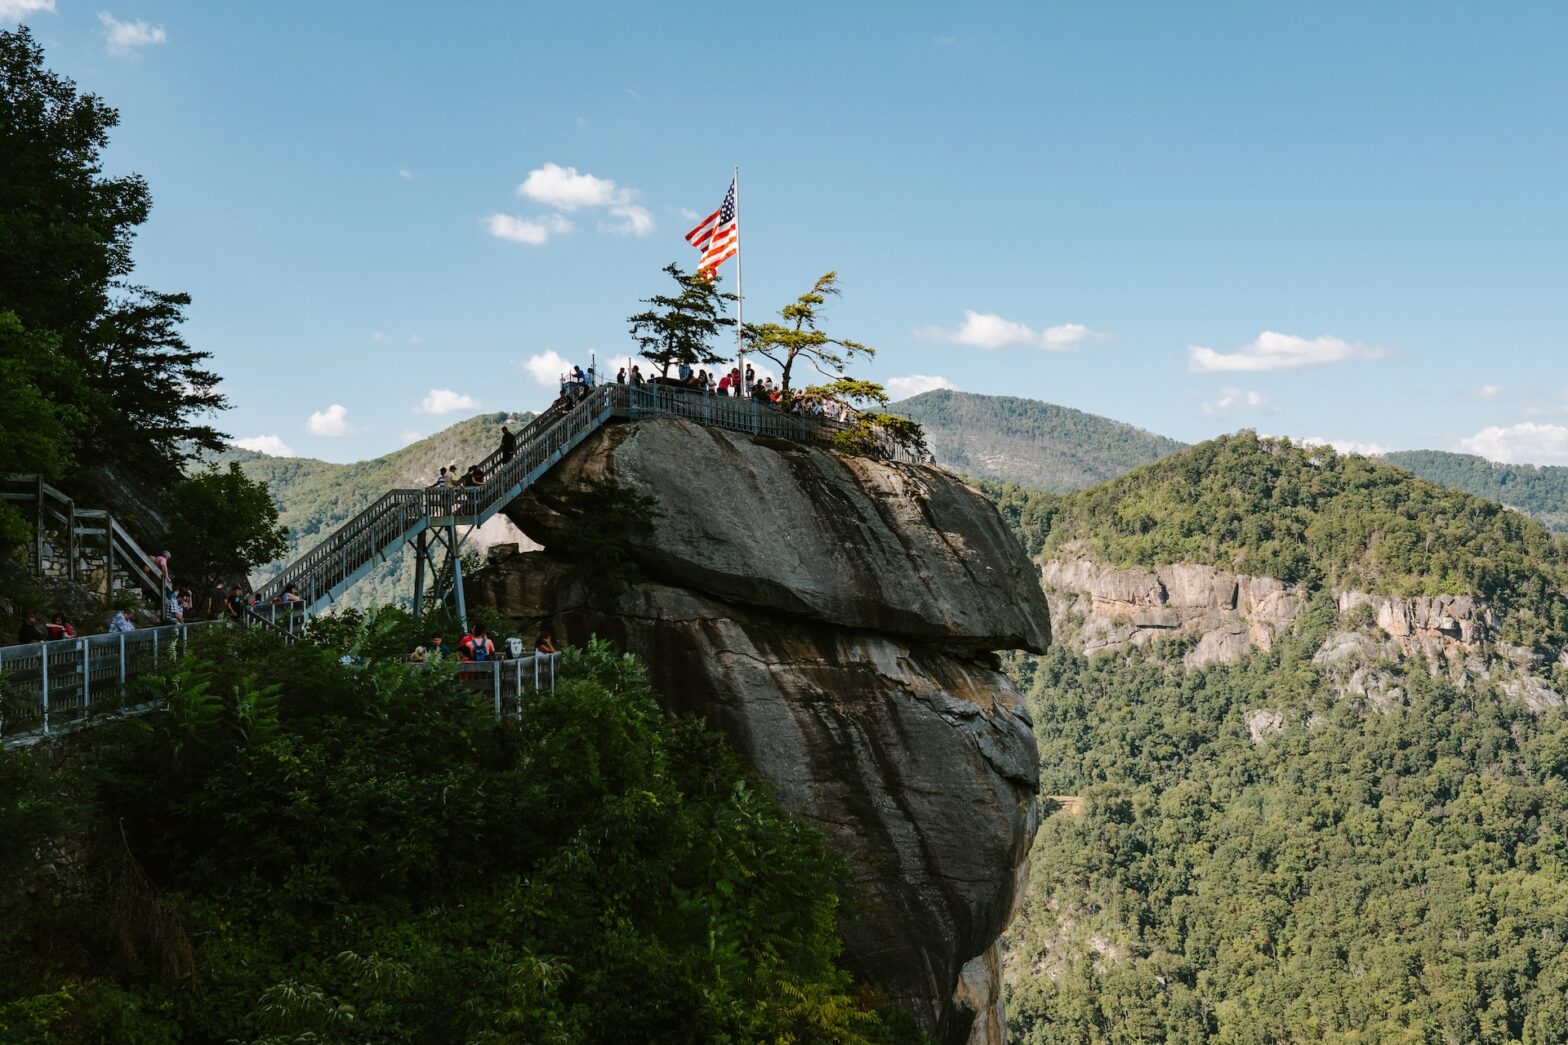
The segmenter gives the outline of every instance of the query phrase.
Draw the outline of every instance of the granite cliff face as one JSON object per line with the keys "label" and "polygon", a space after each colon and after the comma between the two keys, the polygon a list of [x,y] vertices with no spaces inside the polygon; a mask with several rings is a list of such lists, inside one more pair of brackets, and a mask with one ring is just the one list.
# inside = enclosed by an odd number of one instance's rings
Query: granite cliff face
{"label": "granite cliff face", "polygon": [[564,461],[551,478],[557,489],[604,482],[658,499],[659,513],[649,529],[625,532],[623,550],[637,570],[612,579],[571,538],[583,521],[546,487],[514,504],[507,514],[546,550],[501,558],[469,584],[470,604],[492,604],[512,616],[550,620],[560,638],[575,642],[596,634],[641,657],[672,706],[700,714],[729,737],[782,804],[818,828],[853,861],[854,879],[842,926],[851,965],[940,1042],[984,1044],[1003,1040],[995,944],[1018,902],[1037,821],[1038,758],[1028,713],[991,653],[1002,648],[1041,650],[1050,642],[1049,613],[1033,567],[986,500],[934,468],[885,464],[658,419],[603,429]]}
{"label": "granite cliff face", "polygon": [[[1056,637],[1089,655],[1142,648],[1164,637],[1196,637],[1198,641],[1182,655],[1183,667],[1190,671],[1236,662],[1256,651],[1266,651],[1298,624],[1310,601],[1307,590],[1275,578],[1237,574],[1208,565],[1181,563],[1152,568],[1120,568],[1100,563],[1070,547],[1068,555],[1041,562],[1042,583],[1050,600]],[[1470,595],[1391,596],[1344,589],[1333,593],[1337,626],[1313,658],[1334,693],[1382,714],[1406,703],[1407,694],[1399,682],[1399,665],[1414,658],[1461,685],[1478,678],[1500,678],[1505,689],[1535,713],[1565,704],[1564,698],[1533,672],[1543,667],[1540,655],[1496,642],[1497,620],[1485,601]],[[1255,743],[1284,727],[1274,710],[1257,709],[1247,721]]]}

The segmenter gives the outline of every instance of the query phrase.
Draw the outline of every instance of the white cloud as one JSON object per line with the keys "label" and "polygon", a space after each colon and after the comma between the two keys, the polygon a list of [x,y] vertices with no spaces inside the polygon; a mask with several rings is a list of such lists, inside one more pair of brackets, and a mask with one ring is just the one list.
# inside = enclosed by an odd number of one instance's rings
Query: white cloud
{"label": "white cloud", "polygon": [[347,408],[340,404],[332,404],[324,410],[313,412],[307,420],[306,429],[310,434],[327,437],[340,437],[350,434],[353,430],[346,418]]}
{"label": "white cloud", "polygon": [[1257,372],[1290,369],[1338,362],[1355,358],[1376,358],[1387,354],[1387,350],[1328,336],[1307,339],[1271,331],[1263,331],[1255,341],[1230,353],[1222,353],[1206,347],[1190,346],[1189,370],[1196,372]]}
{"label": "white cloud", "polygon": [[1219,398],[1212,402],[1206,402],[1201,405],[1204,413],[1211,416],[1239,409],[1250,409],[1275,412],[1271,402],[1265,394],[1254,390],[1246,390],[1235,387],[1228,386],[1221,389]]}
{"label": "white cloud", "polygon": [[900,400],[929,391],[939,389],[951,389],[956,388],[949,380],[940,376],[916,374],[889,378],[885,384],[886,390],[893,399]]}
{"label": "white cloud", "polygon": [[0,21],[25,21],[27,16],[40,12],[55,12],[55,0],[0,0]]}
{"label": "white cloud", "polygon": [[399,177],[405,180],[415,180],[415,175],[410,169],[399,169],[398,172]]}
{"label": "white cloud", "polygon": [[166,42],[166,32],[162,26],[153,26],[142,20],[131,22],[118,20],[106,11],[100,11],[99,19],[105,30],[106,46],[109,53],[116,55],[130,55],[145,47]]}
{"label": "white cloud", "polygon": [[622,88],[622,92],[633,100],[641,101],[641,94],[632,88]]}
{"label": "white cloud", "polygon": [[532,356],[521,365],[538,384],[549,387],[557,387],[562,376],[570,370],[573,364],[553,349]]}
{"label": "white cloud", "polygon": [[704,216],[688,208],[675,208],[675,213],[683,219],[689,221],[697,221]]}
{"label": "white cloud", "polygon": [[574,168],[546,162],[542,167],[530,171],[523,182],[517,187],[517,194],[559,210],[571,211],[584,207],[606,207],[629,202],[632,195],[629,191],[618,187],[614,181],[579,172]]}
{"label": "white cloud", "polygon": [[1568,428],[1560,425],[1523,422],[1508,427],[1490,426],[1470,437],[1459,439],[1460,448],[1498,462],[1516,464],[1568,465]]}
{"label": "white cloud", "polygon": [[1484,384],[1468,391],[1469,396],[1484,401],[1492,401],[1501,397],[1504,391],[1503,386],[1492,384]]}
{"label": "white cloud", "polygon": [[[601,231],[619,235],[645,236],[654,231],[656,224],[650,212],[635,202],[637,194],[634,190],[617,185],[614,181],[553,163],[531,170],[517,189],[517,194],[560,212],[572,212],[586,208],[604,208],[614,220],[599,222]],[[549,232],[568,230],[571,226],[559,213],[550,218],[533,221],[502,215],[492,215],[489,219],[492,234],[538,245],[547,241]]]}
{"label": "white cloud", "polygon": [[418,430],[406,429],[401,432],[399,437],[402,445],[406,446],[425,438]]}
{"label": "white cloud", "polygon": [[622,221],[600,224],[601,230],[620,235],[646,236],[654,231],[655,223],[649,211],[638,205],[626,204],[610,207],[610,213]]}
{"label": "white cloud", "polygon": [[471,396],[448,389],[432,389],[427,392],[416,412],[438,415],[443,415],[463,410],[477,410],[481,404]]}
{"label": "white cloud", "polygon": [[1373,442],[1361,442],[1350,440],[1331,440],[1315,436],[1294,440],[1300,445],[1309,447],[1316,446],[1330,446],[1340,454],[1354,454],[1374,457],[1384,455],[1391,451],[1386,446]]}
{"label": "white cloud", "polygon": [[259,435],[235,440],[234,445],[240,448],[277,457],[292,457],[296,455],[294,450],[289,447],[278,435]]}
{"label": "white cloud", "polygon": [[1072,351],[1086,344],[1105,340],[1109,336],[1079,324],[1062,324],[1037,330],[1024,323],[1006,319],[998,315],[981,313],[965,308],[963,324],[952,330],[930,327],[916,331],[918,336],[945,340],[968,346],[992,349],[1021,345],[1027,345],[1053,351]]}
{"label": "white cloud", "polygon": [[546,243],[551,235],[569,232],[573,227],[570,221],[558,215],[552,215],[537,221],[519,218],[508,214],[494,213],[485,218],[488,230],[492,236],[510,241],[538,245]]}

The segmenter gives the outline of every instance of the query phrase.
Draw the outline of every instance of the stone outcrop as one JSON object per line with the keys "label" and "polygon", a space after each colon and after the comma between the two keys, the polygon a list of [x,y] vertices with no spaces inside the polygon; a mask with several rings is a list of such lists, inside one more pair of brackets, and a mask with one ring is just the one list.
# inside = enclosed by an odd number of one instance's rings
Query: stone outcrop
{"label": "stone outcrop", "polygon": [[1481,644],[1491,633],[1495,624],[1492,614],[1483,601],[1471,596],[1396,597],[1371,595],[1356,590],[1338,593],[1337,600],[1341,616],[1352,616],[1363,607],[1368,607],[1374,623],[1407,655],[1421,653],[1431,658],[1447,660],[1463,656]]}
{"label": "stone outcrop", "polygon": [[635,576],[609,578],[573,546],[568,502],[543,492],[514,505],[509,514],[546,551],[504,557],[468,585],[469,604],[492,604],[511,616],[550,620],[558,636],[574,643],[596,634],[641,657],[669,705],[701,715],[727,736],[785,807],[816,827],[853,861],[854,877],[843,926],[848,962],[938,1041],[982,1045],[1002,1040],[995,945],[1021,893],[1037,821],[1038,758],[1028,713],[989,651],[1006,647],[1043,648],[1049,640],[1049,613],[1032,567],[988,502],[942,473],[924,467],[882,464],[658,419],[602,430],[561,463],[555,477],[565,486],[597,479],[657,498],[660,513],[648,530],[625,534],[624,551],[638,567]]}
{"label": "stone outcrop", "polygon": [[1158,638],[1197,635],[1200,642],[1186,655],[1186,666],[1193,669],[1232,662],[1253,651],[1270,649],[1275,639],[1292,626],[1306,606],[1306,594],[1298,588],[1274,578],[1238,574],[1204,565],[1175,564],[1154,569],[1119,569],[1084,558],[1050,560],[1042,564],[1042,582],[1051,599],[1054,628],[1089,654],[1140,647]]}

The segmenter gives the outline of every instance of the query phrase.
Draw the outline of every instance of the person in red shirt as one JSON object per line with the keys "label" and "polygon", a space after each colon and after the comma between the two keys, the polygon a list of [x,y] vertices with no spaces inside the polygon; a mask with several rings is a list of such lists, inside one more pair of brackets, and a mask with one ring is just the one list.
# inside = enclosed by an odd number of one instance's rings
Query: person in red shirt
{"label": "person in red shirt", "polygon": [[459,645],[460,654],[465,661],[484,661],[494,658],[495,644],[485,635],[485,629],[482,624],[476,623],[468,634],[463,637]]}
{"label": "person in red shirt", "polygon": [[48,640],[52,641],[64,638],[76,638],[76,632],[73,626],[66,622],[63,612],[57,612],[47,626]]}

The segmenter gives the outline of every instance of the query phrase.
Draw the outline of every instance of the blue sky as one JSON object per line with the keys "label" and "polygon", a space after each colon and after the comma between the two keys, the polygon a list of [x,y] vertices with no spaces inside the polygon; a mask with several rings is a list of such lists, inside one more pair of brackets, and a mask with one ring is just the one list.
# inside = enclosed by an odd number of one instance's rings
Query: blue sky
{"label": "blue sky", "polygon": [[870,375],[901,391],[933,384],[1061,402],[1190,441],[1243,427],[1371,449],[1469,449],[1499,459],[1568,465],[1568,5],[1559,3],[1073,4],[242,4],[161,0],[0,0],[0,16],[31,25],[53,66],[122,110],[108,165],[147,176],[156,206],[137,243],[140,280],[193,294],[189,339],[212,352],[234,406],[221,421],[235,436],[337,461],[375,455],[482,409],[538,409],[551,398],[556,365],[624,354],[627,315],[662,284],[661,265],[695,259],[681,238],[693,215],[714,209],[739,164],[747,318],[768,315],[831,267],[844,285],[827,327],[880,350]]}

